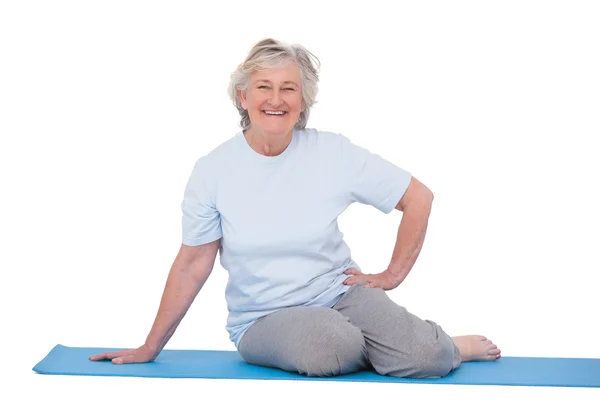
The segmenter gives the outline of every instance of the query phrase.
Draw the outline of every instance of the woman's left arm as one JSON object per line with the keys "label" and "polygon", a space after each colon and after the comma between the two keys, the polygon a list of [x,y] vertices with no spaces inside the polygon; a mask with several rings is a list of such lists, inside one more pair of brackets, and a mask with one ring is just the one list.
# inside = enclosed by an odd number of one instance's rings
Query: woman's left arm
{"label": "woman's left arm", "polygon": [[377,274],[364,274],[352,268],[344,272],[348,275],[352,275],[343,283],[350,285],[363,281],[368,281],[367,287],[378,287],[388,290],[394,289],[403,282],[417,260],[423,245],[434,196],[430,189],[413,176],[405,193],[398,203],[395,208],[404,212],[398,230],[396,242],[390,263],[385,271]]}

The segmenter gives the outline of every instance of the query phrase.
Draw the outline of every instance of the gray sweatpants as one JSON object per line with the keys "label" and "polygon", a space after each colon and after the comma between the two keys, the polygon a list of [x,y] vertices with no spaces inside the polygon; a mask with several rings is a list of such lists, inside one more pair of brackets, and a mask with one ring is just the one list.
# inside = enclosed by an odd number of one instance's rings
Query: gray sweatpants
{"label": "gray sweatpants", "polygon": [[248,363],[295,372],[309,376],[334,376],[373,368],[378,374],[398,377],[431,378],[444,376],[460,365],[460,353],[450,337],[436,323],[416,317],[390,299],[382,288],[363,288],[366,283],[362,282],[351,287],[334,307],[292,307],[275,312],[260,319],[249,328],[242,338],[238,350],[243,359]]}

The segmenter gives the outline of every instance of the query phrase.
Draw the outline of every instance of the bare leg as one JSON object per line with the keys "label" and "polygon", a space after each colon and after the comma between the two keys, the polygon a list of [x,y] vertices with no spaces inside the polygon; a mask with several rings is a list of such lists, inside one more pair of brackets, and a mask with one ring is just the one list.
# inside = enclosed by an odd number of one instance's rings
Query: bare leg
{"label": "bare leg", "polygon": [[473,361],[493,361],[499,359],[501,351],[497,347],[492,341],[483,336],[477,335],[469,335],[465,336],[456,336],[451,338],[459,350],[462,362]]}

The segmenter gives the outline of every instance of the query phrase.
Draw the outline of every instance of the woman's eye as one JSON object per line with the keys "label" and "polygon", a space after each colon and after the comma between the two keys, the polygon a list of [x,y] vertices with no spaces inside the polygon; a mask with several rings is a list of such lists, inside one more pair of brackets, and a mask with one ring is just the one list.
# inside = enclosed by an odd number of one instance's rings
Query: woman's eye
{"label": "woman's eye", "polygon": [[294,91],[294,88],[286,88],[283,90]]}
{"label": "woman's eye", "polygon": [[262,85],[258,87],[260,89],[264,89],[269,87]]}

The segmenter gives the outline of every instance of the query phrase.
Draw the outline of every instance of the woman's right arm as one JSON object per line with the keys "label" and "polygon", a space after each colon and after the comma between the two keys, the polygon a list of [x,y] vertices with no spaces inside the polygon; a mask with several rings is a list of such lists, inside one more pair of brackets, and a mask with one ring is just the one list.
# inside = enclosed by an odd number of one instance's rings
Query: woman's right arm
{"label": "woman's right arm", "polygon": [[91,356],[90,361],[111,360],[116,364],[145,362],[153,361],[164,347],[175,331],[202,287],[207,280],[214,266],[221,239],[199,246],[190,246],[182,245],[169,273],[158,311],[153,325],[144,345],[135,350],[123,350],[115,352],[108,352]]}

